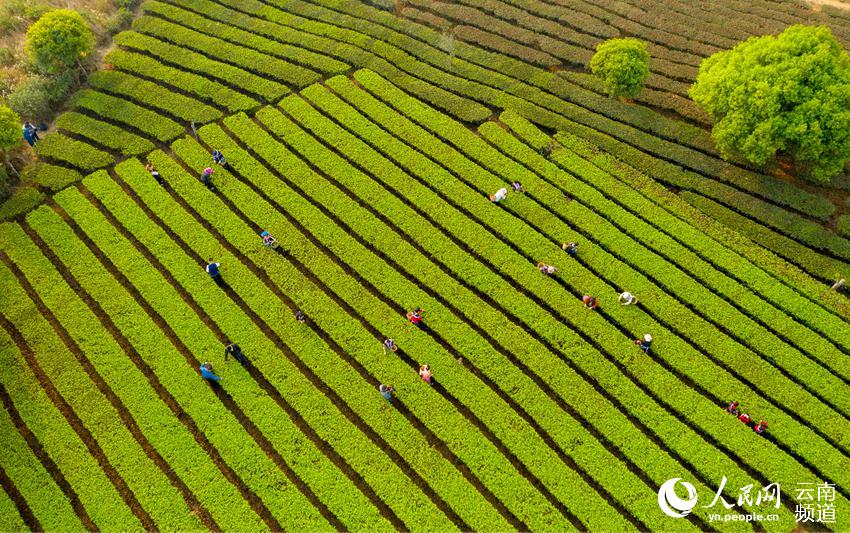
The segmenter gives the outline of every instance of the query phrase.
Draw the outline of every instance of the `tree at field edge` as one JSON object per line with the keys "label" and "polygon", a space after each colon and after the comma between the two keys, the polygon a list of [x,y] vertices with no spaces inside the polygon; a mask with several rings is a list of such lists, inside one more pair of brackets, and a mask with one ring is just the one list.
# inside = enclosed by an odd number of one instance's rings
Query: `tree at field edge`
{"label": "tree at field edge", "polygon": [[696,81],[689,91],[690,96],[713,118],[712,136],[724,158],[736,154],[757,165],[762,165],[776,158],[777,153],[786,153],[793,157],[801,177],[820,183],[827,183],[842,170],[846,162],[850,161],[850,57],[826,26],[793,25],[778,35],[752,37],[729,50],[716,53],[701,63]]}

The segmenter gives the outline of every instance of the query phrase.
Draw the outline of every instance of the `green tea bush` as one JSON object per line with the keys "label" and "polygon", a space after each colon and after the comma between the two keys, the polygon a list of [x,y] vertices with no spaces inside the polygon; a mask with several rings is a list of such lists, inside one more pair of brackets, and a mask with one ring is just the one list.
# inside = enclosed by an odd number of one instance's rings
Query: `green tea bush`
{"label": "green tea bush", "polygon": [[[844,237],[850,238],[850,215],[841,215],[838,220],[836,229],[838,234]],[[847,201],[850,202],[850,200]]]}
{"label": "green tea bush", "polygon": [[31,187],[18,187],[13,193],[0,207],[0,220],[8,220],[18,215],[25,213],[38,205],[45,199],[45,195],[36,189]]}

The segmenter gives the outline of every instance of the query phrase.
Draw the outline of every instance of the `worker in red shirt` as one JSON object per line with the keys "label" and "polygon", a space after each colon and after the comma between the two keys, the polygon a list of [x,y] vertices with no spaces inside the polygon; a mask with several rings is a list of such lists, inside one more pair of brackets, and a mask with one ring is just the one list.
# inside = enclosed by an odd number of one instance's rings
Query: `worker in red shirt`
{"label": "worker in red shirt", "polygon": [[407,317],[413,325],[421,329],[423,328],[424,324],[422,323],[423,317],[423,311],[421,308],[417,308],[412,311],[407,313]]}

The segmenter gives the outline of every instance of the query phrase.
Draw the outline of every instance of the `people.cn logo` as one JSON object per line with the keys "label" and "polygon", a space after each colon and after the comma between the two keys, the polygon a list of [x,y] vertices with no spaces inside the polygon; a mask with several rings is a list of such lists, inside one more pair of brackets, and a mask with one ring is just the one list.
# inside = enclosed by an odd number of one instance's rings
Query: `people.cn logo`
{"label": "people.cn logo", "polygon": [[658,503],[662,511],[667,515],[674,518],[682,518],[688,515],[695,506],[697,502],[697,495],[695,487],[691,484],[681,480],[681,485],[685,488],[688,494],[688,499],[680,499],[675,492],[676,483],[682,478],[673,478],[668,480],[659,488],[658,495]]}

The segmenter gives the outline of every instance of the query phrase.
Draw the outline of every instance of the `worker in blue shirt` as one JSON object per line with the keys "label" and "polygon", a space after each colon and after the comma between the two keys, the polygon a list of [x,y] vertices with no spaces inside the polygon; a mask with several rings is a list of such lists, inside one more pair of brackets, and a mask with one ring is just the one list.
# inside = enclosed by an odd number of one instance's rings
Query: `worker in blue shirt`
{"label": "worker in blue shirt", "polygon": [[213,372],[212,365],[208,362],[204,362],[200,367],[202,378],[211,382],[216,382],[221,381],[222,378],[218,376]]}
{"label": "worker in blue shirt", "polygon": [[34,146],[35,143],[39,141],[39,137],[37,133],[37,129],[31,122],[27,121],[23,127],[23,136],[30,146]]}
{"label": "worker in blue shirt", "polygon": [[396,391],[392,385],[380,384],[378,389],[383,398],[388,402],[392,404],[392,393]]}
{"label": "worker in blue shirt", "polygon": [[223,280],[219,268],[221,263],[214,262],[212,258],[210,258],[206,267],[206,271],[219,287],[223,287]]}

